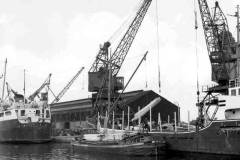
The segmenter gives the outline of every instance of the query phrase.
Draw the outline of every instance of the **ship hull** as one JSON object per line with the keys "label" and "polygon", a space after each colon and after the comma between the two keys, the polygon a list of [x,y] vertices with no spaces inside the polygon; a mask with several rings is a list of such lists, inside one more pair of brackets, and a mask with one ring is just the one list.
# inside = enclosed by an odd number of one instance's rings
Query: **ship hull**
{"label": "ship hull", "polygon": [[163,133],[165,132],[159,133],[152,133],[153,137],[157,140],[164,139],[167,145],[167,150],[186,152],[191,152],[206,153],[217,154],[236,155],[240,155],[240,121],[238,120],[229,120],[227,121],[215,121],[213,122],[207,127],[198,131],[181,133],[182,132],[176,133]]}
{"label": "ship hull", "polygon": [[44,123],[37,122],[33,122],[24,124],[20,123],[19,122],[16,118],[12,120],[0,121],[0,142],[15,143],[42,143],[51,141],[51,125],[52,124],[43,122]]}

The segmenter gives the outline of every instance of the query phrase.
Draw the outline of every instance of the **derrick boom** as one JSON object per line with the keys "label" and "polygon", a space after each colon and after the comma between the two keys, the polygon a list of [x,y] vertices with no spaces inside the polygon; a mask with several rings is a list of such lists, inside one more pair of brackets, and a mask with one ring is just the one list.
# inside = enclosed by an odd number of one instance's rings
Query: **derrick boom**
{"label": "derrick boom", "polygon": [[81,73],[83,71],[84,67],[83,66],[71,80],[60,92],[51,103],[51,104],[56,103],[60,100],[67,91],[71,86],[73,83]]}
{"label": "derrick boom", "polygon": [[49,86],[50,82],[50,79],[52,74],[50,73],[49,75],[42,85],[32,94],[27,98],[32,101],[34,100],[34,99],[41,91],[45,86]]}

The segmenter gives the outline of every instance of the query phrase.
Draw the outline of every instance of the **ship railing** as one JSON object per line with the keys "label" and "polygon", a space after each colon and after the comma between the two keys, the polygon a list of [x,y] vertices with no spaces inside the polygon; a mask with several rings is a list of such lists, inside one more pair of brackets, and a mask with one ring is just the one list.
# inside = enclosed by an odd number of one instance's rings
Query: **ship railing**
{"label": "ship railing", "polygon": [[219,85],[213,84],[211,85],[203,85],[202,88],[202,92],[207,92],[211,89],[217,87]]}
{"label": "ship railing", "polygon": [[204,86],[202,86],[202,92],[207,92],[209,89],[210,88],[206,85]]}
{"label": "ship railing", "polygon": [[239,78],[234,78],[236,79],[229,80],[229,88],[239,87],[240,85]]}

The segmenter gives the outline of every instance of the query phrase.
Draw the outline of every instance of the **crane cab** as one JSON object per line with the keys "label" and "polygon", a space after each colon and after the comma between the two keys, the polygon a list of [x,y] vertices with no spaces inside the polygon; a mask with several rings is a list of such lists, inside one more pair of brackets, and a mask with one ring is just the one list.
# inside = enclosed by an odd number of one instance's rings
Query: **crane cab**
{"label": "crane cab", "polygon": [[[108,72],[102,72],[98,71],[100,72],[88,72],[88,83],[88,88],[89,92],[97,92],[103,88],[108,88],[108,82],[109,84],[108,76]],[[112,77],[111,82],[111,88],[116,91],[121,90],[124,88],[124,77]],[[102,84],[106,78],[108,79],[105,82],[105,84]]]}

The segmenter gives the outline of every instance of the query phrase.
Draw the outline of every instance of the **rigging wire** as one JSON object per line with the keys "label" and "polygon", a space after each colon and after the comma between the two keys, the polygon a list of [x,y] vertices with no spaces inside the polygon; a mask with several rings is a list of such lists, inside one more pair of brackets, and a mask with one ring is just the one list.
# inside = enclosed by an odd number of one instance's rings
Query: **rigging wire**
{"label": "rigging wire", "polygon": [[81,79],[82,77],[82,90],[86,89],[85,88],[85,81],[84,77],[86,77],[85,71],[84,74],[83,72]]}
{"label": "rigging wire", "polygon": [[161,93],[161,84],[160,73],[160,69],[159,54],[159,24],[158,17],[159,19],[158,14],[158,5],[157,1],[159,0],[156,0],[156,31],[157,33],[156,34],[157,38],[156,36],[157,40],[157,58],[158,72],[158,85],[159,93]]}
{"label": "rigging wire", "polygon": [[197,15],[196,4],[196,0],[194,0],[194,10],[195,24],[194,28],[195,30],[195,45],[196,61],[196,72],[197,76],[196,74],[197,78],[197,103],[199,103],[199,93],[200,95],[199,88],[199,72],[198,74],[199,70],[199,64],[198,49],[197,45],[198,39],[197,32],[198,28]]}
{"label": "rigging wire", "polygon": [[123,34],[126,29],[130,24],[132,22],[136,15],[137,9],[138,11],[141,6],[143,2],[144,4],[144,0],[142,0],[137,4],[136,8],[135,6],[134,8],[129,15],[130,16],[125,17],[125,18],[122,23],[118,28],[110,37],[108,40],[108,42],[114,43],[114,42],[119,40],[117,39],[120,39],[122,34]]}
{"label": "rigging wire", "polygon": [[148,86],[148,77],[147,75],[148,71],[147,73],[148,69],[147,66],[148,68],[147,64],[147,60],[146,56],[144,60],[145,62],[145,87],[147,90]]}
{"label": "rigging wire", "polygon": [[130,22],[134,16],[134,14],[131,14],[131,15],[125,18],[125,21],[124,19],[122,23],[118,28],[111,36],[108,40],[108,42],[114,43],[112,42],[114,42],[118,39],[120,39],[120,36],[118,35],[122,35],[124,31],[124,27],[125,29]]}

